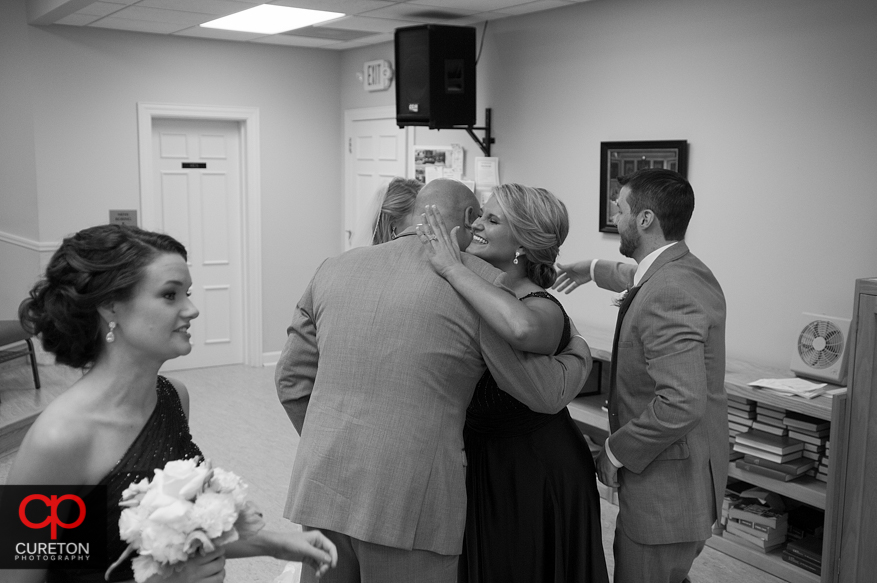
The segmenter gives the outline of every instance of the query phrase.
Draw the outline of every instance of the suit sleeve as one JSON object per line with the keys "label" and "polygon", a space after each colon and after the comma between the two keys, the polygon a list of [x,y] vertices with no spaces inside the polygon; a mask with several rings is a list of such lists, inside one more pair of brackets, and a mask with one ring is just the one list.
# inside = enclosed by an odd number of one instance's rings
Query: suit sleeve
{"label": "suit sleeve", "polygon": [[[667,282],[645,297],[638,295],[636,302],[643,301],[643,311],[637,319],[642,322],[640,332],[648,372],[654,387],[654,395],[640,415],[621,427],[609,437],[612,452],[628,470],[640,473],[672,444],[681,439],[704,419],[707,402],[707,374],[705,360],[705,347],[709,332],[709,321],[703,305],[677,283]],[[633,387],[632,391],[643,391],[645,387]]]}
{"label": "suit sleeve", "polygon": [[302,297],[296,306],[293,320],[287,330],[288,336],[275,370],[275,383],[278,396],[297,432],[301,435],[311,393],[312,393],[317,372],[319,351],[317,346],[316,327],[313,315],[313,290],[314,280],[312,279]]}
{"label": "suit sleeve", "polygon": [[628,289],[633,286],[633,279],[637,268],[636,264],[599,260],[594,266],[594,281],[598,287],[618,292]]}

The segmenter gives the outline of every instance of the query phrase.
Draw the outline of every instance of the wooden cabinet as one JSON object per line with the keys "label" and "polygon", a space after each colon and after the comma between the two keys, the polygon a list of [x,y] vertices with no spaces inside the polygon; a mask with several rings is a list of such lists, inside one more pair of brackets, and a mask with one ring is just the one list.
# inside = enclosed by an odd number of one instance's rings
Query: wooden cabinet
{"label": "wooden cabinet", "polygon": [[848,383],[849,389],[846,412],[847,421],[838,439],[845,455],[839,460],[837,488],[829,494],[829,503],[836,511],[832,527],[836,534],[827,550],[833,559],[831,577],[823,580],[832,583],[851,583],[877,580],[877,505],[874,500],[873,490],[877,485],[877,376],[874,362],[877,355],[877,278],[857,280],[851,334],[850,359],[848,369]]}

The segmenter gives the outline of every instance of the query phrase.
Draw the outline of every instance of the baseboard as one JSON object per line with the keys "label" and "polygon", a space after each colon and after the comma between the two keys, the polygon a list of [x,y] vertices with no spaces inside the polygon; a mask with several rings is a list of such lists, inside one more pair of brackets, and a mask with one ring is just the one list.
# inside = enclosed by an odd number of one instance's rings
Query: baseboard
{"label": "baseboard", "polygon": [[262,362],[264,367],[275,366],[279,360],[282,351],[273,351],[269,352],[263,353],[262,358]]}

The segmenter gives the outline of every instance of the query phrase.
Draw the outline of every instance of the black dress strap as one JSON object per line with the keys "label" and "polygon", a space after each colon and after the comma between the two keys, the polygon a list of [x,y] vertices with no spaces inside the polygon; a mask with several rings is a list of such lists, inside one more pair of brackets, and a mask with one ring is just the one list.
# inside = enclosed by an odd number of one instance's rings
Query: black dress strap
{"label": "black dress strap", "polygon": [[554,354],[560,353],[565,348],[569,341],[571,336],[571,331],[570,320],[561,302],[556,297],[545,291],[535,291],[537,292],[532,292],[519,299],[523,300],[530,297],[537,297],[551,300],[561,309],[564,319],[564,326],[560,341],[560,342]]}

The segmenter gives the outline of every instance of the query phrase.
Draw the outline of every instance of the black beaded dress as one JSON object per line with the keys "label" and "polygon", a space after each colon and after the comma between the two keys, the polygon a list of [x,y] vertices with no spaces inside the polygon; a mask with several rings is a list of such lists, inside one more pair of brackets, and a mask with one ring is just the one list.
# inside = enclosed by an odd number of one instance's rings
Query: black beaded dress
{"label": "black beaded dress", "polygon": [[[147,478],[151,480],[154,476],[154,470],[164,468],[168,461],[191,458],[202,455],[200,449],[192,441],[187,420],[176,389],[165,377],[159,376],[157,384],[157,403],[149,419],[123,456],[98,485],[107,485],[107,546],[109,563],[102,569],[50,569],[47,573],[46,583],[82,583],[103,582],[106,569],[121,556],[128,544],[120,539],[118,524],[122,509],[119,505],[124,490],[132,483]],[[135,554],[113,570],[108,581],[125,581],[133,579],[132,559]]]}
{"label": "black beaded dress", "polygon": [[[568,582],[605,583],[609,582],[602,541],[599,495],[596,488],[595,465],[587,443],[566,409],[556,414],[535,413],[498,387],[488,370],[479,381],[468,409],[464,436],[468,462],[466,481],[468,501],[464,548],[459,564],[458,583],[564,583]],[[564,310],[564,327],[558,353],[570,340],[570,323]],[[561,303],[547,292],[536,292],[524,297],[543,297]]]}

